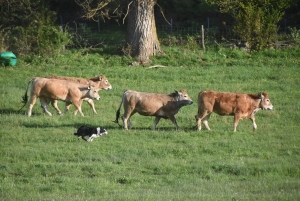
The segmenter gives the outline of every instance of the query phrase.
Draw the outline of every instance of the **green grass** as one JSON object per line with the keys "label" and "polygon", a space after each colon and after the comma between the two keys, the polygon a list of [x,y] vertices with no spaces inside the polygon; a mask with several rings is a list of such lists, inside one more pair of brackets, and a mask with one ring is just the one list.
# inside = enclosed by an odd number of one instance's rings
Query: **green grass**
{"label": "green grass", "polygon": [[[258,53],[254,52],[250,54],[236,50],[217,48],[211,48],[207,52],[183,49],[179,47],[164,47],[166,55],[152,58],[152,65],[164,65],[166,68],[131,67],[127,65],[134,59],[107,54],[105,48],[83,54],[79,51],[68,51],[66,54],[51,58],[35,57],[29,61],[26,57],[18,58],[18,64],[14,67],[1,67],[0,92],[0,144],[0,200],[227,200],[300,200],[300,128],[299,124],[300,108],[300,49],[272,50]],[[100,92],[101,100],[94,102],[99,115],[94,115],[89,105],[83,102],[82,109],[85,116],[73,116],[74,106],[65,116],[58,116],[50,105],[53,117],[43,115],[39,102],[33,107],[33,117],[26,117],[27,106],[18,112],[22,106],[21,98],[31,77],[51,74],[84,77],[105,74],[113,86],[112,90]],[[199,132],[195,129],[196,124],[194,116],[197,112],[197,96],[200,90],[208,90],[253,93],[267,91],[274,106],[274,111],[261,111],[256,114],[257,131],[253,132],[251,120],[240,121],[237,132],[233,132],[233,117],[223,117],[213,114],[209,122],[212,131],[203,130]],[[115,113],[120,103],[122,94],[127,89],[151,92],[168,93],[185,88],[194,101],[193,105],[183,107],[176,116],[181,131],[175,131],[175,127],[170,120],[161,120],[155,132],[151,130],[155,118],[141,116],[137,114],[132,117],[133,129],[127,132],[112,122],[115,118]],[[90,143],[77,139],[72,132],[81,125],[102,126],[108,130],[109,134],[96,139]],[[60,102],[59,107],[64,109],[64,103]]]}

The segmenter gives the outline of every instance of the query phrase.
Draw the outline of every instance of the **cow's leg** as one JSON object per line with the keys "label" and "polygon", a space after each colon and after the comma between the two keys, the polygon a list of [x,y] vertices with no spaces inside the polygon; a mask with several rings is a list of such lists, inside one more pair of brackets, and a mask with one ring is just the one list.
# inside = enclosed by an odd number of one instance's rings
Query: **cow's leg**
{"label": "cow's leg", "polygon": [[240,117],[240,115],[236,113],[234,116],[234,132],[236,132],[236,130]]}
{"label": "cow's leg", "polygon": [[170,119],[176,127],[176,130],[179,130],[179,127],[176,120],[174,115],[172,115],[168,117],[170,118]]}
{"label": "cow's leg", "polygon": [[131,129],[132,128],[132,124],[130,119],[129,117],[127,121],[128,125],[128,128]]}
{"label": "cow's leg", "polygon": [[28,112],[28,116],[29,118],[32,114],[32,109],[34,105],[36,102],[37,97],[35,96],[31,96],[30,100],[29,101]]}
{"label": "cow's leg", "polygon": [[162,118],[158,116],[157,115],[154,121],[154,124],[152,128],[152,130],[155,130],[156,126],[160,120]]}
{"label": "cow's leg", "polygon": [[88,102],[88,103],[91,107],[94,113],[94,114],[98,114],[97,113],[95,109],[94,103],[92,99],[83,99]]}
{"label": "cow's leg", "polygon": [[[82,100],[78,100],[80,101],[73,101],[73,103],[81,115],[82,116],[84,116],[83,112],[82,114],[81,106]],[[76,115],[75,112],[74,115]]]}
{"label": "cow's leg", "polygon": [[[93,100],[91,99],[85,98],[87,99],[83,99],[83,100],[88,102],[88,103],[91,107],[93,110],[94,114],[97,114],[97,112],[96,112]],[[77,108],[74,112],[74,115],[77,115],[78,110]]]}
{"label": "cow's leg", "polygon": [[205,126],[207,130],[210,130],[210,128],[208,124],[208,120],[210,117],[211,113],[209,114],[202,119],[202,121]]}
{"label": "cow's leg", "polygon": [[255,122],[255,118],[256,117],[252,116],[250,118],[252,122],[253,126],[253,130],[254,132],[257,128],[257,126]]}
{"label": "cow's leg", "polygon": [[137,112],[132,112],[131,114],[131,111],[125,111],[124,116],[123,114],[122,118],[124,125],[124,127],[127,131],[128,129],[128,125],[130,130],[132,127],[131,120],[130,122],[130,117],[136,113]]}
{"label": "cow's leg", "polygon": [[65,110],[60,114],[63,115],[68,111],[69,111],[70,107],[72,103],[70,102],[71,103],[67,102],[66,101],[66,106]]}
{"label": "cow's leg", "polygon": [[201,120],[198,115],[199,114],[195,115],[195,117],[197,125],[197,128],[200,132],[201,128]]}
{"label": "cow's leg", "polygon": [[[51,100],[51,104],[55,109],[59,115],[62,114],[62,113],[58,107],[57,103],[59,102],[56,100]],[[49,99],[48,101],[50,101]],[[49,103],[48,102],[48,104],[49,104]]]}
{"label": "cow's leg", "polygon": [[126,130],[128,130],[128,123],[129,125],[129,129],[133,128],[132,127],[132,125],[130,121],[130,116],[129,118],[124,116],[124,115],[121,117],[123,121],[125,131]]}
{"label": "cow's leg", "polygon": [[[76,115],[77,115],[77,112],[79,111],[76,106],[76,109],[73,114]],[[82,101],[85,99],[81,99],[80,102],[80,106],[81,108]]]}
{"label": "cow's leg", "polygon": [[[43,110],[43,115],[45,115],[46,111],[43,106],[41,99],[40,98],[41,107]],[[48,106],[48,101],[47,104]]]}
{"label": "cow's leg", "polygon": [[41,106],[41,107],[43,110],[43,114],[44,116],[46,112],[43,106],[41,101],[40,100]]}
{"label": "cow's leg", "polygon": [[210,127],[208,125],[208,120],[210,116],[211,113],[207,111],[205,111],[201,113],[198,112],[198,113],[195,117],[197,124],[198,129],[200,132],[201,128],[201,122],[203,122],[203,123],[208,131],[209,129],[210,131]]}
{"label": "cow's leg", "polygon": [[40,97],[40,101],[43,109],[45,113],[46,112],[49,116],[52,116],[51,112],[48,110],[48,103],[47,98],[44,98]]}
{"label": "cow's leg", "polygon": [[[40,98],[41,107],[43,110],[43,115],[45,115],[46,111],[43,106],[42,103],[41,99]],[[47,105],[49,105],[49,101],[50,103],[49,99],[44,99],[47,100]]]}

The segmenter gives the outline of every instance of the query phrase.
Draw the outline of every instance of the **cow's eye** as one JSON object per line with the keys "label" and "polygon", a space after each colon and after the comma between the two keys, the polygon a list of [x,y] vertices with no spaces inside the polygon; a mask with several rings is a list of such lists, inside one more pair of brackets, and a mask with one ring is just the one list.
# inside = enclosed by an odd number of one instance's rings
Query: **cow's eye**
{"label": "cow's eye", "polygon": [[270,102],[270,100],[268,99],[265,100],[268,102]]}

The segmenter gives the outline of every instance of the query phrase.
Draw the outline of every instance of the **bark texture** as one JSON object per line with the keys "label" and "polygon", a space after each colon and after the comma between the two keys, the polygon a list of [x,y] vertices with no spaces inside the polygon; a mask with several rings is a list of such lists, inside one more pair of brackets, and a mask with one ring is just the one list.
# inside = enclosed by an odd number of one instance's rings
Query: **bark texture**
{"label": "bark texture", "polygon": [[127,48],[132,56],[136,58],[140,64],[143,64],[151,62],[148,56],[153,56],[158,54],[163,53],[159,43],[157,35],[156,28],[154,13],[154,7],[156,3],[156,0],[133,0],[129,7],[128,18],[127,36],[126,39],[127,44]]}

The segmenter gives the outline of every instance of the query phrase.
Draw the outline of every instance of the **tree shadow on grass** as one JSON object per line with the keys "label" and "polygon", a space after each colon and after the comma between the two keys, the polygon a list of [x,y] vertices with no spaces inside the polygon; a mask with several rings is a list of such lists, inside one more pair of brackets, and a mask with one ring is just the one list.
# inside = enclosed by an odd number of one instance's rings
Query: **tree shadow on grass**
{"label": "tree shadow on grass", "polygon": [[[175,127],[169,126],[171,127],[167,126],[169,127],[166,126],[162,127],[157,126],[155,130],[151,130],[153,129],[150,127],[137,127],[133,126],[132,128],[128,130],[130,132],[132,130],[149,131],[157,132],[162,131],[178,132],[183,131],[196,131],[197,129],[197,127],[196,126],[188,127],[180,127],[178,131],[177,131]],[[121,125],[121,126],[116,127],[116,130],[125,130],[122,124]]]}
{"label": "tree shadow on grass", "polygon": [[118,129],[120,128],[109,125],[109,126],[104,124],[104,125],[94,125],[84,123],[82,124],[79,123],[69,124],[51,125],[40,125],[36,123],[35,123],[25,122],[27,123],[23,123],[23,126],[27,128],[58,128],[71,127],[69,128],[73,130],[75,129],[77,130],[80,126],[97,127],[105,128],[107,130],[120,130]]}
{"label": "tree shadow on grass", "polygon": [[[69,124],[53,125],[45,124],[41,125],[35,122],[25,122],[27,123],[23,123],[23,126],[27,128],[51,128],[66,127],[70,127],[73,129],[77,129],[81,126],[100,127],[102,127],[108,130],[113,130],[117,131],[124,130],[124,126],[122,122],[118,123],[120,124],[115,124],[115,126],[104,124],[99,124],[99,125],[84,123],[79,123],[77,122],[73,124]],[[43,117],[46,115],[41,112],[34,112],[32,113],[32,117],[27,117],[27,110],[3,109],[1,110],[0,111],[0,115],[5,115],[16,114],[21,115],[27,118],[38,117]],[[153,132],[165,131],[176,132],[177,132],[174,126],[162,126],[164,127],[157,126],[155,130],[154,129]],[[148,131],[152,131],[152,130],[151,127],[149,127],[133,126],[132,129],[127,130],[130,132],[130,130]],[[186,132],[189,131],[196,131],[198,127],[195,126],[191,127],[180,127],[179,132],[182,131]],[[56,115],[59,116],[58,114],[53,114],[54,117]]]}
{"label": "tree shadow on grass", "polygon": [[25,114],[28,112],[23,110],[18,109],[20,110],[10,109],[2,109],[1,111],[0,109],[0,114]]}

